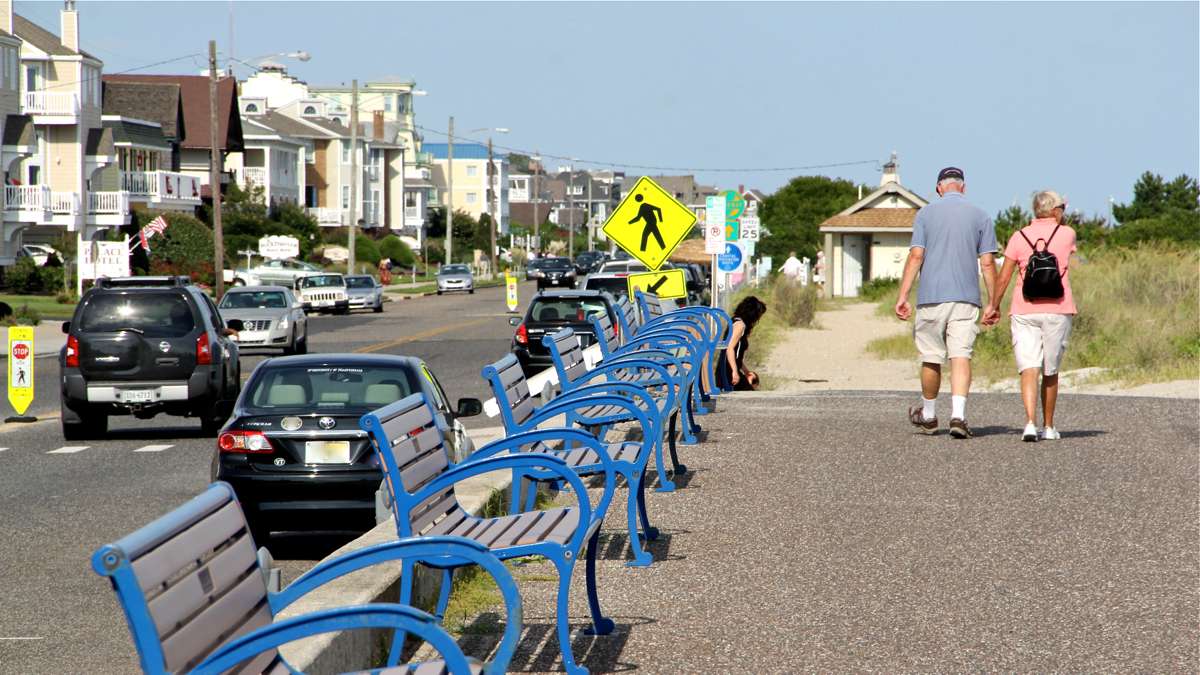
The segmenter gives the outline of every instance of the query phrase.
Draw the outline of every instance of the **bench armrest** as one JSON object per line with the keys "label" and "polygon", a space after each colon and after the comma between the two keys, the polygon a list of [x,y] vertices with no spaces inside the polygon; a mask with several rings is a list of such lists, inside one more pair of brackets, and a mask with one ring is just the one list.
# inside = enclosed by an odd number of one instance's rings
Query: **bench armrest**
{"label": "bench armrest", "polygon": [[[675,380],[661,363],[648,359],[628,358],[616,363],[601,363],[591,370],[577,378],[571,383],[572,387],[564,393],[568,393],[602,376],[607,378],[610,374],[621,370],[640,369],[652,370],[661,376],[665,382],[675,383]],[[666,399],[661,410],[662,414],[673,409],[676,402],[676,387],[668,387]]]}
{"label": "bench armrest", "polygon": [[322,611],[277,622],[258,629],[222,645],[191,671],[191,675],[217,675],[235,668],[238,664],[263,652],[302,638],[324,633],[366,628],[390,628],[410,632],[433,645],[439,652],[449,672],[469,672],[469,662],[453,638],[440,626],[432,615],[406,605],[377,603],[353,607],[345,607]]}
{"label": "bench armrest", "polygon": [[571,390],[570,396],[557,398],[536,411],[524,424],[526,428],[533,429],[540,423],[565,413],[571,418],[572,414],[578,415],[581,409],[597,405],[609,405],[619,407],[633,415],[637,420],[644,438],[648,440],[658,437],[660,425],[648,415],[647,411],[629,397],[611,394],[615,391],[641,398],[654,412],[657,420],[658,410],[652,398],[644,388],[627,383],[612,383],[588,386],[585,395],[576,395],[577,390]]}

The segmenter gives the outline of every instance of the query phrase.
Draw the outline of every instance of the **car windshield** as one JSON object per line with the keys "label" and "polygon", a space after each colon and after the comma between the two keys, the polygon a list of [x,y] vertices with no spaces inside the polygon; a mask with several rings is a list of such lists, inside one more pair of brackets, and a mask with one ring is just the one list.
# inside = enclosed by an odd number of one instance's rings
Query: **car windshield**
{"label": "car windshield", "polygon": [[536,299],[530,309],[529,316],[532,321],[541,322],[575,322],[584,321],[593,315],[602,315],[606,313],[607,309],[605,301],[598,297],[543,297]]}
{"label": "car windshield", "polygon": [[585,284],[585,290],[594,290],[605,291],[617,297],[628,295],[627,279],[624,277],[597,277],[593,276],[588,278]]}
{"label": "car windshield", "polygon": [[457,264],[453,265],[445,265],[438,274],[445,275],[470,274],[470,270],[468,266],[464,265]]}
{"label": "car windshield", "polygon": [[417,390],[418,386],[406,369],[398,366],[391,367],[323,364],[318,366],[290,366],[265,368],[250,384],[245,400],[247,409],[259,413],[282,410],[317,410],[365,412],[402,399]]}
{"label": "car windshield", "polygon": [[374,288],[374,281],[372,277],[362,276],[357,276],[353,277],[346,277],[346,283],[348,288],[352,288],[367,289]]}
{"label": "car windshield", "polygon": [[222,309],[284,308],[288,307],[284,293],[279,291],[229,291],[224,297],[219,306]]}
{"label": "car windshield", "polygon": [[191,307],[183,295],[177,292],[164,293],[129,293],[96,295],[89,299],[83,308],[80,323],[80,330],[86,332],[116,332],[124,330],[132,330],[142,333],[145,337],[172,338],[185,336],[195,329],[195,321]]}
{"label": "car windshield", "polygon": [[573,265],[569,258],[552,258],[551,259],[547,259],[541,264],[542,269],[565,269],[573,267]]}
{"label": "car windshield", "polygon": [[300,288],[333,287],[340,287],[345,285],[342,275],[314,275],[300,278]]}

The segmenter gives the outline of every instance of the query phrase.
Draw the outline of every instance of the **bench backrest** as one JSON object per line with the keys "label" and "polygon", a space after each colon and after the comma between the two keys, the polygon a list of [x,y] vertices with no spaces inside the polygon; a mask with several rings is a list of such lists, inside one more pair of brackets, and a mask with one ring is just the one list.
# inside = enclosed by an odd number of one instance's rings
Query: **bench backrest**
{"label": "bench backrest", "polygon": [[[124,611],[145,673],[187,672],[227,641],[273,621],[266,585],[243,513],[229,484],[218,482],[184,505],[118,541],[99,549],[92,557],[92,567],[97,573],[110,579]],[[279,656],[274,649],[250,659],[239,672],[261,673]]]}
{"label": "bench backrest", "polygon": [[549,351],[559,376],[560,384],[564,390],[570,388],[570,383],[583,376],[588,372],[581,345],[573,329],[565,328],[543,337],[543,343]]}
{"label": "bench backrest", "polygon": [[636,292],[636,297],[642,320],[642,325],[644,325],[670,311],[665,307],[662,301],[657,294],[651,293],[646,293],[638,289]]}
{"label": "bench backrest", "polygon": [[617,317],[621,334],[630,338],[640,326],[634,306],[628,296],[623,295],[618,299],[616,307],[618,308]]}
{"label": "bench backrest", "polygon": [[417,393],[378,409],[360,418],[360,427],[369,434],[374,449],[384,470],[386,484],[391,494],[399,538],[427,533],[448,518],[463,519],[463,515],[452,486],[422,499],[416,498],[422,488],[434,480],[450,467],[442,431],[438,425],[439,417],[423,394]]}
{"label": "bench backrest", "polygon": [[517,358],[513,354],[509,354],[499,360],[483,368],[482,375],[490,384],[505,427],[511,433],[519,430],[534,413],[537,405],[528,386],[524,373]]}
{"label": "bench backrest", "polygon": [[610,318],[607,312],[590,316],[590,320],[601,350],[602,356],[606,359],[619,350],[621,345],[619,333]]}

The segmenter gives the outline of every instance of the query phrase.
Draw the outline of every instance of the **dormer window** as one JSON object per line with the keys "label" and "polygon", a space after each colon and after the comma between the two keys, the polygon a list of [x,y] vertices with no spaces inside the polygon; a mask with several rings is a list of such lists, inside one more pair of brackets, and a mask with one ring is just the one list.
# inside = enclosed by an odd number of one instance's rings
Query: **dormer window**
{"label": "dormer window", "polygon": [[253,103],[247,103],[245,107],[244,111],[251,114],[260,112],[257,105]]}
{"label": "dormer window", "polygon": [[305,115],[316,115],[318,114],[317,110],[315,106],[310,105],[304,107],[302,114]]}

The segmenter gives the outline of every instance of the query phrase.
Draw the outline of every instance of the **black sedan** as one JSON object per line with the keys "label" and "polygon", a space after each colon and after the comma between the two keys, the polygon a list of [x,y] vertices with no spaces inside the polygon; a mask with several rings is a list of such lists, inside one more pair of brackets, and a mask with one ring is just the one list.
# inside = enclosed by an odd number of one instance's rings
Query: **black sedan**
{"label": "black sedan", "polygon": [[535,271],[534,276],[539,290],[547,287],[574,288],[576,277],[575,265],[570,258],[562,257],[548,257],[543,260]]}
{"label": "black sedan", "polygon": [[607,314],[616,325],[616,302],[612,295],[602,292],[585,290],[575,291],[543,291],[534,296],[523,320],[510,319],[510,324],[517,327],[512,343],[512,351],[516,356],[527,376],[554,365],[549,350],[542,343],[543,336],[568,327],[572,328],[578,336],[582,346],[586,348],[595,341],[595,332],[590,322],[591,316]]}
{"label": "black sedan", "polygon": [[232,484],[257,542],[261,546],[276,532],[359,534],[375,526],[375,496],[383,476],[366,434],[357,423],[363,414],[420,391],[439,408],[449,428],[442,428],[455,461],[464,458],[474,450],[458,418],[478,414],[483,408],[477,399],[460,399],[453,411],[440,384],[422,361],[416,358],[386,355],[316,354],[266,359],[255,369],[242,391],[231,418],[218,436],[212,478]]}

